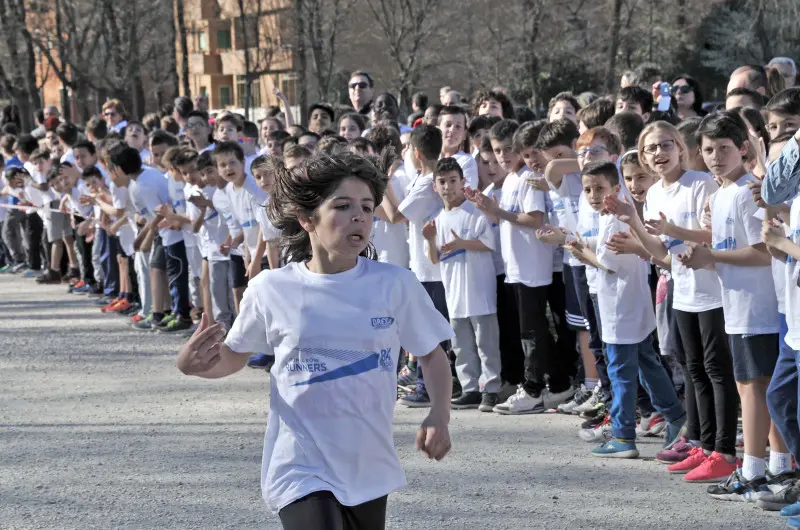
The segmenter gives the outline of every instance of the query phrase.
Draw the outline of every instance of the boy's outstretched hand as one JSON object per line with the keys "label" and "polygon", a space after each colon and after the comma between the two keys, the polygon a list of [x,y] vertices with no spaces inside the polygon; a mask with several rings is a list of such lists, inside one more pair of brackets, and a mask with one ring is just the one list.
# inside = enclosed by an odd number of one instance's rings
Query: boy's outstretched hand
{"label": "boy's outstretched hand", "polygon": [[219,323],[209,326],[207,316],[203,314],[198,328],[180,351],[178,355],[177,366],[180,371],[187,375],[196,375],[207,371],[212,368],[219,362],[223,338],[225,333],[223,327]]}
{"label": "boy's outstretched hand", "polygon": [[429,415],[422,423],[417,432],[416,441],[416,449],[422,451],[430,458],[439,461],[443,459],[451,449],[451,442],[447,422],[436,418],[436,417]]}
{"label": "boy's outstretched hand", "polygon": [[629,225],[637,214],[634,205],[630,203],[626,195],[622,201],[614,195],[607,195],[603,201],[603,209],[604,211],[613,215],[620,221]]}

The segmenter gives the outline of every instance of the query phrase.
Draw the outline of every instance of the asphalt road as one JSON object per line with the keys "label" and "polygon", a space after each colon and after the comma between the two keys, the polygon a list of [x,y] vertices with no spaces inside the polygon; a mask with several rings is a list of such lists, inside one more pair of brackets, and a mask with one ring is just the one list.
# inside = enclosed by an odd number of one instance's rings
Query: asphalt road
{"label": "asphalt road", "polygon": [[[267,407],[267,379],[264,373],[249,370],[222,381],[205,381],[181,375],[173,364],[181,339],[131,330],[121,317],[103,315],[84,298],[66,294],[63,286],[37,286],[30,280],[0,275],[0,529],[99,529],[122,528],[163,529],[280,529],[278,519],[267,511],[260,497],[259,474]],[[531,528],[566,529],[640,528],[657,529],[693,528],[758,529],[784,528],[781,518],[748,505],[714,501],[706,496],[702,485],[686,485],[651,459],[661,445],[657,438],[638,442],[644,458],[630,461],[598,460],[587,455],[591,447],[576,437],[579,419],[557,415],[506,417],[472,411],[454,411],[451,427],[454,450],[442,463],[432,463],[413,450],[414,433],[425,412],[398,407],[395,422],[395,441],[408,478],[408,487],[390,496],[388,528],[527,530]]]}

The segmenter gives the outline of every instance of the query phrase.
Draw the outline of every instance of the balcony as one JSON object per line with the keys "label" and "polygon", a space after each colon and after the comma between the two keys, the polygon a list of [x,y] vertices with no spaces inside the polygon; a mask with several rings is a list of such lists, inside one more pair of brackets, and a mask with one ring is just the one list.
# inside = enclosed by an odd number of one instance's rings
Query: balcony
{"label": "balcony", "polygon": [[200,75],[218,75],[223,73],[223,63],[220,55],[212,54],[193,53],[189,55],[189,70],[191,74]]}

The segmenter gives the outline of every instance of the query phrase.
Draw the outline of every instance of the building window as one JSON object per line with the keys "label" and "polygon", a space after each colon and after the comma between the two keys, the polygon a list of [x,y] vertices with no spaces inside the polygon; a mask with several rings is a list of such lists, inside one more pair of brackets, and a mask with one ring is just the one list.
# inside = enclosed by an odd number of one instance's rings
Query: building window
{"label": "building window", "polygon": [[219,90],[220,104],[222,108],[228,107],[232,105],[231,92],[231,86],[220,86]]}
{"label": "building window", "polygon": [[203,86],[200,87],[200,92],[201,96],[205,97],[208,95],[207,91],[207,87]]}
{"label": "building window", "polygon": [[227,50],[231,49],[231,33],[229,29],[222,29],[217,31],[217,48],[223,50]]}
{"label": "building window", "polygon": [[[251,108],[261,108],[261,101],[260,80],[255,78],[251,86]],[[245,87],[246,85],[244,77],[238,77],[236,88],[237,106],[244,109],[245,103]]]}
{"label": "building window", "polygon": [[293,75],[291,76],[282,76],[280,82],[281,90],[286,96],[288,100],[290,105],[296,105],[296,79]]}
{"label": "building window", "polygon": [[199,50],[204,53],[207,49],[207,36],[206,32],[200,32],[198,38],[198,44]]}

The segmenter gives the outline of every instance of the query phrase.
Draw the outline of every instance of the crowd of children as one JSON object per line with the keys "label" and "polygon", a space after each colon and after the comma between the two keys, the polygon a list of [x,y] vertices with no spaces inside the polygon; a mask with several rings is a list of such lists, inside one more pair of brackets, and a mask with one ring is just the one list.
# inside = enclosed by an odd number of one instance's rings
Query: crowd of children
{"label": "crowd of children", "polygon": [[[584,418],[577,436],[596,445],[589,454],[603,458],[637,458],[637,437],[664,435],[664,448],[655,458],[688,482],[710,483],[707,494],[716,499],[747,502],[794,517],[800,515],[798,381],[800,352],[800,202],[792,202],[800,180],[800,87],[769,93],[763,69],[753,66],[733,72],[725,109],[705,115],[698,81],[681,74],[664,91],[660,72],[646,69],[623,76],[623,86],[613,98],[561,93],[550,100],[545,119],[535,120],[529,108],[515,108],[505,90],[479,91],[468,109],[447,89],[439,106],[415,96],[415,115],[408,126],[398,124],[397,100],[387,92],[357,111],[336,115],[332,106],[313,104],[307,128],[294,122],[291,112],[275,109],[258,125],[230,112],[212,117],[181,102],[177,131],[150,127],[127,117],[119,101],[106,103],[104,119],[92,119],[84,129],[49,118],[42,140],[4,125],[0,141],[4,162],[1,212],[3,272],[31,277],[41,284],[69,283],[70,293],[91,297],[102,312],[126,316],[136,330],[192,335],[201,317],[231,330],[250,278],[303,257],[299,236],[276,229],[267,212],[276,179],[286,170],[348,151],[367,158],[389,176],[383,199],[374,209],[371,239],[377,260],[411,270],[453,330],[453,340],[441,344],[451,357],[453,408],[508,415],[559,412]],[[422,366],[411,351],[403,354],[398,373],[399,403],[411,407],[430,407]],[[270,369],[274,357],[254,351],[248,366]],[[372,88],[368,74],[355,72],[350,90]]]}

